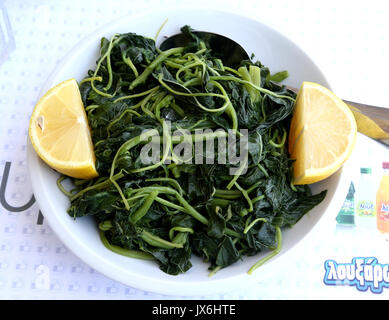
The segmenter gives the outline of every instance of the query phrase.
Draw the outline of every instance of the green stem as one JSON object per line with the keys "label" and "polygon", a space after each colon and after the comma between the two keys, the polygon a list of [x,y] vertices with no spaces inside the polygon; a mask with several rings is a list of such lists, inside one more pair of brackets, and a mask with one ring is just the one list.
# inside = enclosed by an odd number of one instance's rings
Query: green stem
{"label": "green stem", "polygon": [[242,238],[242,236],[237,232],[231,229],[227,228],[226,229],[225,227],[224,232],[226,235],[231,236],[235,238]]}
{"label": "green stem", "polygon": [[154,41],[156,41],[159,35],[163,28],[166,24],[168,21],[168,17],[159,28],[157,31],[156,35],[154,37]]}
{"label": "green stem", "polygon": [[243,232],[244,234],[248,234],[247,233],[257,222],[261,221],[266,223],[268,221],[264,218],[257,218],[246,227]]}
{"label": "green stem", "polygon": [[222,267],[220,266],[216,266],[208,275],[208,277],[211,277],[215,275]]}
{"label": "green stem", "polygon": [[257,197],[256,197],[252,199],[252,202],[253,204],[261,200],[266,196],[262,195]]}
{"label": "green stem", "polygon": [[269,178],[269,175],[267,171],[262,165],[258,163],[257,165],[259,169],[263,172],[266,178]]}
{"label": "green stem", "polygon": [[120,155],[134,147],[143,141],[146,141],[151,137],[159,133],[158,132],[157,130],[148,130],[140,135],[128,140],[121,145],[117,151],[112,162],[110,174],[110,179],[114,176],[114,172],[116,165],[117,160]]}
{"label": "green stem", "polygon": [[66,196],[71,197],[74,195],[72,193],[68,191],[63,187],[61,182],[67,178],[69,177],[62,175],[57,179],[56,185],[57,183],[57,187],[61,190],[62,194],[63,192]]}
{"label": "green stem", "polygon": [[165,146],[164,152],[160,161],[159,162],[146,167],[144,167],[137,169],[130,170],[129,173],[137,173],[149,170],[152,170],[162,165],[166,160],[169,154],[171,143],[171,136],[169,132],[169,128],[167,124],[166,125],[166,121],[162,120],[163,133],[164,143],[164,148]]}
{"label": "green stem", "polygon": [[98,225],[99,230],[103,231],[107,231],[111,229],[113,227],[112,222],[113,221],[107,220],[102,222]]}
{"label": "green stem", "polygon": [[267,256],[261,259],[256,263],[249,269],[248,274],[252,274],[257,268],[261,266],[266,262],[275,256],[280,252],[282,245],[282,235],[280,227],[277,226],[276,229],[276,235],[277,247]]}
{"label": "green stem", "polygon": [[144,230],[141,233],[141,238],[147,243],[152,246],[164,249],[183,248],[183,244],[178,243],[174,243],[163,239],[151,233]]}
{"label": "green stem", "polygon": [[236,171],[234,177],[227,186],[227,189],[231,189],[234,184],[235,184],[245,168],[247,166],[248,162],[248,156],[246,156],[243,161],[241,165]]}
{"label": "green stem", "polygon": [[147,79],[148,77],[158,65],[159,65],[169,56],[174,54],[181,53],[184,49],[183,47],[180,47],[176,48],[172,48],[168,50],[162,52],[158,55],[156,59],[151,62],[144,70],[130,85],[129,89],[132,90],[137,86],[144,83]]}
{"label": "green stem", "polygon": [[122,59],[124,63],[128,65],[133,72],[136,78],[137,77],[139,76],[139,74],[137,70],[130,57],[126,57],[124,51],[122,54]]}
{"label": "green stem", "polygon": [[111,245],[105,236],[104,231],[100,231],[99,234],[100,234],[100,238],[104,246],[108,249],[116,253],[127,257],[145,260],[154,260],[154,258],[151,254],[144,252],[136,250],[125,249],[116,245]]}
{"label": "green stem", "polygon": [[187,70],[193,67],[199,66],[199,65],[203,67],[203,71],[205,68],[204,63],[200,61],[196,61],[192,63],[181,67],[176,73],[176,80],[181,83],[183,83],[179,76],[182,72]]}
{"label": "green stem", "polygon": [[197,220],[206,225],[210,224],[209,223],[208,219],[206,218],[202,215],[187,202],[176,190],[169,187],[157,186],[148,186],[150,187],[146,187],[140,188],[136,190],[132,190],[132,192],[148,191],[149,192],[153,191],[157,191],[161,194],[165,193],[167,194],[174,195],[180,203],[184,208],[186,213],[187,213],[193,217]]}
{"label": "green stem", "polygon": [[80,86],[85,83],[91,81],[100,81],[100,82],[104,79],[100,76],[96,76],[94,77],[89,77],[85,78],[81,81],[79,82],[79,86]]}
{"label": "green stem", "polygon": [[212,205],[217,206],[219,206],[223,208],[227,207],[230,203],[230,201],[226,199],[217,198],[213,198],[211,201]]}
{"label": "green stem", "polygon": [[242,193],[240,191],[232,190],[224,190],[216,189],[214,195],[214,197],[231,200],[238,199],[242,196]]}
{"label": "green stem", "polygon": [[[94,91],[100,95],[107,97],[112,97],[115,95],[113,94],[109,94],[105,92],[103,92],[99,90],[95,87],[94,82],[97,78],[97,74],[100,68],[102,62],[110,55],[111,51],[115,44],[119,42],[122,38],[123,37],[115,38],[117,37],[116,33],[111,39],[108,47],[107,50],[103,56],[99,60],[93,75],[91,82],[91,86]],[[109,88],[112,81],[112,71],[110,68],[110,61],[108,70],[109,76],[109,81],[108,79]],[[108,85],[103,89],[107,90]]]}
{"label": "green stem", "polygon": [[181,195],[177,193],[176,196],[178,200],[187,211],[187,213],[199,221],[204,224],[209,225],[209,222],[207,218],[206,218],[202,215],[189,204]]}
{"label": "green stem", "polygon": [[167,182],[174,186],[181,195],[185,194],[184,190],[182,189],[180,185],[177,181],[177,180],[170,178],[166,178],[167,177],[163,178],[153,178],[147,179],[144,181],[149,182]]}
{"label": "green stem", "polygon": [[94,185],[92,185],[79,191],[79,192],[73,195],[70,199],[72,201],[73,201],[81,196],[85,193],[91,190],[96,189],[100,189],[109,186],[112,182],[113,179],[114,181],[118,180],[124,176],[124,173],[121,171],[115,175],[112,176],[101,182]]}
{"label": "green stem", "polygon": [[174,232],[176,231],[182,233],[189,233],[193,234],[194,232],[195,231],[191,228],[183,227],[176,226],[178,227],[172,227],[169,231],[169,237],[172,241],[174,237]]}
{"label": "green stem", "polygon": [[207,108],[200,103],[197,99],[194,98],[199,97],[218,97],[224,99],[225,99],[225,96],[221,94],[211,93],[203,93],[205,92],[199,93],[188,93],[177,91],[168,86],[163,79],[163,75],[162,73],[158,76],[158,80],[162,86],[171,92],[176,95],[191,97],[195,99],[198,106],[205,111],[210,112],[221,112],[223,111],[227,108],[228,104],[228,100],[222,107],[215,109],[211,109]]}
{"label": "green stem", "polygon": [[152,205],[154,201],[158,194],[158,191],[152,191],[147,197],[142,205],[131,217],[132,222],[135,224],[144,216],[145,216]]}
{"label": "green stem", "polygon": [[169,201],[159,197],[156,197],[155,200],[156,201],[163,205],[167,206],[180,211],[186,213],[187,211],[184,207],[177,205]]}
{"label": "green stem", "polygon": [[156,86],[146,91],[144,91],[140,93],[124,96],[120,97],[113,101],[113,103],[116,103],[122,100],[135,98],[143,96],[148,95],[151,93],[153,93],[160,88],[160,86]]}
{"label": "green stem", "polygon": [[133,110],[129,109],[128,109],[123,112],[115,119],[111,121],[107,127],[107,133],[109,138],[110,134],[110,131],[112,126],[116,123],[120,121],[124,116],[124,115],[129,114],[134,114],[139,117],[141,117],[141,115],[137,112]]}
{"label": "green stem", "polygon": [[253,204],[249,196],[247,191],[242,188],[236,181],[234,184],[243,195],[247,201],[249,205],[249,207],[248,212],[252,212],[253,210]]}
{"label": "green stem", "polygon": [[188,232],[179,232],[172,240],[173,243],[182,244],[183,246],[186,242],[188,238]]}
{"label": "green stem", "polygon": [[272,138],[269,142],[272,146],[273,146],[277,148],[282,148],[284,145],[286,141],[287,133],[285,129],[283,127],[283,135],[280,143],[275,143]]}
{"label": "green stem", "polygon": [[239,78],[232,76],[212,76],[211,75],[210,80],[219,80],[234,81],[251,86],[260,92],[276,97],[282,99],[287,99],[292,101],[295,102],[295,99],[289,96],[285,95],[280,95],[273,92],[267,89],[265,89],[256,85],[249,81],[243,80]]}

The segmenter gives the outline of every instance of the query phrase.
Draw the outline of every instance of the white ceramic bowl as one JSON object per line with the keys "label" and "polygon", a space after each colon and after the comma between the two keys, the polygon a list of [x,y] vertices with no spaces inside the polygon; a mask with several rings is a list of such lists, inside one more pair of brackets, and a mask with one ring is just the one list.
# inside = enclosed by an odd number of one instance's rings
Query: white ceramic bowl
{"label": "white ceramic bowl", "polygon": [[[68,248],[86,263],[101,273],[124,284],[143,290],[165,294],[185,296],[207,295],[242,288],[263,278],[270,276],[277,277],[277,273],[271,272],[275,266],[281,264],[288,265],[288,257],[301,240],[311,231],[324,216],[332,216],[339,211],[347,191],[349,181],[341,170],[324,181],[312,186],[313,193],[317,193],[324,189],[329,189],[325,200],[297,223],[294,227],[283,232],[283,246],[281,252],[251,275],[246,274],[248,270],[262,255],[249,257],[230,266],[209,277],[208,265],[196,257],[192,258],[193,267],[186,273],[178,276],[171,276],[161,272],[155,262],[132,259],[113,253],[104,247],[99,238],[96,224],[92,218],[86,217],[74,220],[66,213],[70,201],[56,188],[57,173],[45,165],[38,157],[29,142],[28,147],[28,161],[34,193],[41,210],[53,230]],[[298,88],[303,80],[313,81],[329,87],[328,83],[319,69],[306,54],[291,41],[281,34],[265,25],[245,17],[219,11],[183,8],[175,10],[153,11],[122,18],[100,29],[77,44],[54,71],[41,91],[42,95],[51,87],[62,81],[73,77],[80,81],[85,75],[88,69],[94,69],[99,52],[100,37],[109,37],[116,33],[133,32],[146,36],[153,37],[167,17],[168,21],[159,36],[157,46],[164,36],[178,33],[181,26],[188,24],[195,29],[219,33],[231,38],[241,44],[249,54],[254,53],[256,57],[273,72],[288,70],[290,74],[287,84]]]}

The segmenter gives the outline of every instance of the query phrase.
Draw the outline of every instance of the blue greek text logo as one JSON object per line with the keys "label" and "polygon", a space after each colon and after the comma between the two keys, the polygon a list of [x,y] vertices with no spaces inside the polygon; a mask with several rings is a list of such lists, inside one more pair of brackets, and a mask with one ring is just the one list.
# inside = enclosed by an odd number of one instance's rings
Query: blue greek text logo
{"label": "blue greek text logo", "polygon": [[323,280],[326,285],[342,285],[355,286],[360,291],[366,291],[370,289],[371,292],[377,294],[382,293],[383,288],[389,288],[389,264],[382,264],[378,262],[377,258],[373,257],[356,257],[352,259],[351,263],[338,263],[333,260],[326,260],[324,264],[325,270],[325,275]]}

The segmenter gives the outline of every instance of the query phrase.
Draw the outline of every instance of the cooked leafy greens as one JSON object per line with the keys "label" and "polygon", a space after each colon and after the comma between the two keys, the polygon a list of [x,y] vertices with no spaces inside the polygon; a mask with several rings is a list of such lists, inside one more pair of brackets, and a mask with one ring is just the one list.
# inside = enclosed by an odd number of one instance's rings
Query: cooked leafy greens
{"label": "cooked leafy greens", "polygon": [[[157,48],[154,40],[132,33],[116,34],[110,39],[103,38],[95,70],[89,70],[88,75],[79,84],[92,135],[99,177],[89,181],[72,179],[75,188],[69,192],[63,189],[60,180],[58,185],[69,196],[71,203],[68,213],[73,217],[93,216],[97,222],[101,238],[105,246],[116,253],[135,258],[155,260],[163,271],[174,276],[191,268],[191,254],[197,255],[210,264],[213,273],[242,259],[262,252],[269,253],[250,269],[249,274],[281,249],[281,230],[293,226],[305,214],[324,199],[326,191],[313,196],[308,186],[293,186],[291,176],[292,161],[287,152],[287,135],[296,94],[278,83],[288,76],[287,71],[271,75],[269,69],[257,61],[245,60],[235,67],[225,66],[221,60],[214,57],[204,42],[194,34],[188,25],[180,30],[193,40],[186,46],[162,51]],[[230,176],[230,169],[236,165],[228,160],[223,164],[197,164],[177,161],[172,149],[181,139],[170,133],[176,130],[189,130],[192,139],[211,141],[218,137],[217,129],[238,131],[243,128],[248,130],[248,156],[245,160],[248,169]],[[141,162],[142,134],[154,131],[167,140],[169,144],[162,146],[159,161],[147,166]],[[211,129],[199,137],[193,134],[200,129]]]}

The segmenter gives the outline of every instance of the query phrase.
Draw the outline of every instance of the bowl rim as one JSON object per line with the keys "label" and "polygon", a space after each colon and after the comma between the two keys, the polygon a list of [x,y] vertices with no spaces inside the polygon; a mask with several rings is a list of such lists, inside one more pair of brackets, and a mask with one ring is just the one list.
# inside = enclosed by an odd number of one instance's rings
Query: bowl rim
{"label": "bowl rim", "polygon": [[[129,274],[123,275],[114,272],[115,265],[109,261],[105,260],[96,253],[91,251],[83,244],[79,241],[79,246],[74,246],[74,238],[65,236],[63,226],[59,225],[55,218],[49,214],[45,216],[45,212],[49,212],[52,205],[50,199],[43,199],[41,193],[36,193],[35,198],[50,227],[66,247],[79,258],[84,262],[106,276],[121,283],[138,289],[156,293],[169,295],[192,296],[226,292],[255,283],[264,274],[270,275],[273,271],[269,264],[262,265],[261,276],[254,274],[252,275],[242,274],[210,281],[208,286],[204,287],[203,282],[196,284],[190,281],[183,281],[177,282],[172,286],[172,281],[150,279],[148,276],[140,273],[132,274],[137,277],[136,281],[128,279]],[[150,15],[173,15],[187,10],[201,12],[205,10],[189,6],[183,6],[178,8],[157,8],[125,15],[118,19],[104,24],[78,41],[65,55],[55,67],[43,85],[40,92],[40,96],[46,92],[52,85],[56,75],[77,52],[88,46],[90,42],[94,42],[97,35],[107,34],[123,23],[127,19],[138,19]],[[30,139],[27,136],[27,159],[32,186],[34,190],[40,190],[43,183],[43,179],[36,179],[36,174],[41,174],[35,170],[34,177],[32,173],[40,160],[32,146]],[[286,36],[267,24],[243,15],[219,9],[206,9],[208,13],[209,12],[251,21],[264,26],[294,44],[301,52],[305,53],[296,43]],[[339,182],[335,191],[334,199],[330,201],[329,205],[325,210],[327,213],[332,207],[332,211],[339,209],[343,202],[344,198],[335,195],[341,190],[345,190],[345,185],[349,183],[347,180],[347,174],[342,168],[340,173]],[[284,262],[293,252],[297,245],[307,238],[317,226],[319,226],[324,219],[324,214],[316,224],[301,237],[298,243],[277,259]],[[328,82],[323,73],[314,61],[307,54],[306,56],[321,74],[324,80]],[[102,262],[104,260],[105,264],[96,265],[96,261]]]}

